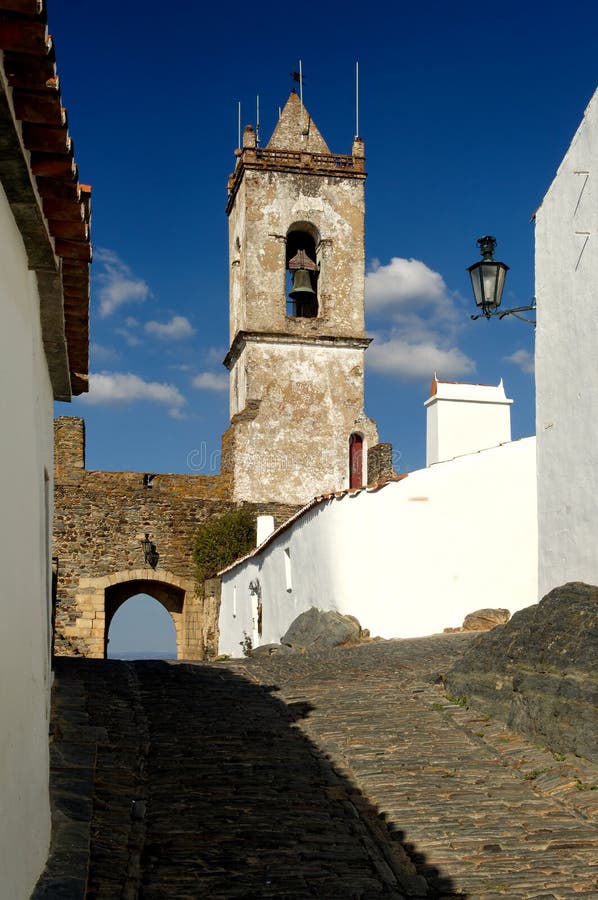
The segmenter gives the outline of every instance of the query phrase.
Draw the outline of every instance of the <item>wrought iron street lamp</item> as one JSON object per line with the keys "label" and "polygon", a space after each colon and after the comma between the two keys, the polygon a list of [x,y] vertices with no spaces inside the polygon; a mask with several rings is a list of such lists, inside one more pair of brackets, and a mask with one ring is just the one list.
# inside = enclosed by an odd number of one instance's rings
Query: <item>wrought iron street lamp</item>
{"label": "wrought iron street lamp", "polygon": [[477,240],[482,256],[482,260],[468,267],[474,293],[475,303],[481,310],[480,315],[489,318],[500,305],[508,267],[504,263],[494,260],[494,252],[497,241],[493,236],[486,235]]}
{"label": "wrought iron street lamp", "polygon": [[145,538],[140,541],[144,554],[144,563],[155,569],[159,560],[159,555],[154,544],[152,542],[149,537],[149,533],[145,533]]}
{"label": "wrought iron street lamp", "polygon": [[535,301],[530,305],[507,309],[500,309],[506,274],[509,269],[507,265],[494,259],[494,252],[497,242],[495,237],[489,235],[479,238],[477,242],[483,259],[468,267],[476,305],[481,312],[470,317],[475,320],[483,316],[488,319],[496,315],[501,319],[509,315],[513,315],[531,324],[536,324],[533,320],[523,318],[519,313],[536,309]]}

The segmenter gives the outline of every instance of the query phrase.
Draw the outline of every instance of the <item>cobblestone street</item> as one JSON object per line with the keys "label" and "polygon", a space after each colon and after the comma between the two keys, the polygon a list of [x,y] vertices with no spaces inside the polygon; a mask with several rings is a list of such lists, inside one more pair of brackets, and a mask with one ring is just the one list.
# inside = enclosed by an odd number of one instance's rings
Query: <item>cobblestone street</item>
{"label": "cobblestone street", "polygon": [[378,642],[306,656],[294,655],[203,664],[60,659],[57,666],[52,747],[54,810],[53,855],[35,898],[248,898],[490,897],[598,898],[598,768],[573,757],[562,759],[521,739],[490,718],[446,698],[438,679],[473,637],[467,633],[413,640]]}

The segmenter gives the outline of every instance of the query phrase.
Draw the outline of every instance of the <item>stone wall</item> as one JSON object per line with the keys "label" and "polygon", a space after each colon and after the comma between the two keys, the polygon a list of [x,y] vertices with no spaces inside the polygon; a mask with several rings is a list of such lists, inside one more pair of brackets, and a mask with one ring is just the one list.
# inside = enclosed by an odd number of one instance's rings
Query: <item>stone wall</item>
{"label": "stone wall", "polygon": [[[235,383],[237,369],[242,368],[246,395],[241,401],[242,411],[233,416],[226,440],[232,451],[234,489],[234,499],[264,502],[285,498],[298,505],[308,502],[319,493],[347,488],[349,481],[349,443],[352,432],[362,433],[366,447],[379,441],[375,423],[363,414],[363,348],[357,340],[356,346],[316,339],[308,344],[245,336],[245,348],[231,373],[231,383]],[[254,398],[250,407],[245,406],[247,398]]]}
{"label": "stone wall", "polygon": [[395,474],[393,464],[393,451],[392,444],[387,442],[381,442],[368,449],[367,458],[367,483],[371,484],[391,478]]}
{"label": "stone wall", "polygon": [[[58,560],[55,650],[58,655],[79,654],[102,657],[105,652],[105,631],[117,606],[135,593],[149,593],[165,605],[175,621],[179,658],[201,658],[215,652],[218,610],[216,601],[208,602],[196,595],[192,549],[195,531],[202,521],[243,505],[230,500],[230,475],[209,476],[90,471],[84,469],[84,422],[81,418],[61,417],[55,421],[55,486],[53,554]],[[297,507],[278,504],[245,504],[255,510],[255,515],[274,515],[277,526],[295,512]],[[147,533],[160,556],[155,567],[146,565],[141,541]],[[112,602],[106,607],[107,591],[112,591]]]}

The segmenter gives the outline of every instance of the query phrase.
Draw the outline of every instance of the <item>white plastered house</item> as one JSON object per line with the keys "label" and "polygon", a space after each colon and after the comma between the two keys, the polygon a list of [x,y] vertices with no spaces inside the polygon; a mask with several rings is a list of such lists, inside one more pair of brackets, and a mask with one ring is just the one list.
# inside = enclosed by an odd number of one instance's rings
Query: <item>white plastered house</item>
{"label": "white plastered house", "polygon": [[535,216],[535,271],[537,310],[536,355],[536,426],[538,446],[539,575],[540,594],[571,580],[598,584],[598,135],[598,93],[597,89],[586,110],[582,121]]}
{"label": "white plastered house", "polygon": [[317,497],[288,522],[265,538],[257,549],[221,573],[220,653],[237,656],[248,637],[253,646],[279,641],[290,623],[302,612],[313,606],[356,616],[363,627],[384,638],[420,636],[460,625],[466,614],[482,607],[502,607],[514,612],[537,601],[537,531],[535,438],[511,441],[510,404],[503,387],[439,382],[435,377],[427,407],[428,467],[364,488]]}
{"label": "white plastered house", "polygon": [[1,423],[0,462],[0,810],[0,896],[16,900],[28,899],[46,860],[50,834],[48,779],[52,590],[51,545],[53,476],[53,399],[67,400],[87,389],[89,282],[89,190],[79,185],[59,90],[52,43],[47,33],[45,5],[37,2],[7,3],[0,2],[0,419]]}

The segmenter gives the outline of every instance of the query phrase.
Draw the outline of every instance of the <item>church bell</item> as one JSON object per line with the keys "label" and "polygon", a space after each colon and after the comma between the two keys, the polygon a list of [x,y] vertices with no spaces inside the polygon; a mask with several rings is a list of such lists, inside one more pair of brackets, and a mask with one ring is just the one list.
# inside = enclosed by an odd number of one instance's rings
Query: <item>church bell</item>
{"label": "church bell", "polygon": [[289,294],[290,298],[296,301],[312,301],[315,297],[315,292],[312,286],[310,273],[307,269],[299,268],[293,272],[293,282],[292,289]]}

